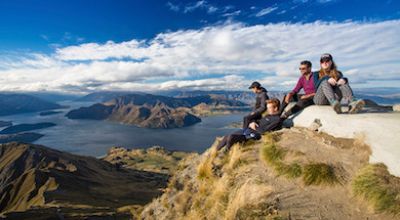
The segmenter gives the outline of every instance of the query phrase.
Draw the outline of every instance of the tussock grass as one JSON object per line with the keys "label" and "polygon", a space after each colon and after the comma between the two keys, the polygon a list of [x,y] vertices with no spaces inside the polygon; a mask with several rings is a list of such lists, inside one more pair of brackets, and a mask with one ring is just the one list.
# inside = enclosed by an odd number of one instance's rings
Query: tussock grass
{"label": "tussock grass", "polygon": [[[276,210],[273,206],[273,204],[266,204],[265,202],[269,196],[273,191],[270,186],[257,184],[252,181],[246,181],[245,183],[236,187],[232,192],[230,201],[225,214],[225,219],[257,219],[257,217],[264,217],[268,214],[272,214],[273,211]],[[265,208],[267,207],[271,207],[271,209]]]}
{"label": "tussock grass", "polygon": [[307,185],[330,185],[338,182],[338,180],[335,174],[334,168],[331,166],[327,164],[323,163],[311,163],[313,164],[308,164],[304,166],[303,177],[303,182]]}
{"label": "tussock grass", "polygon": [[231,149],[228,156],[226,167],[228,171],[230,171],[234,170],[243,165],[249,164],[248,163],[248,159],[244,153],[243,154],[241,147],[240,149],[240,145],[236,144]]}
{"label": "tussock grass", "polygon": [[298,164],[297,163],[287,164],[283,162],[285,156],[287,152],[284,150],[280,148],[274,143],[273,144],[272,139],[270,139],[271,142],[265,144],[263,148],[261,150],[262,157],[266,162],[272,166],[277,173],[278,175],[282,175],[287,177],[290,178],[296,178],[301,176],[302,172],[302,167]]}
{"label": "tussock grass", "polygon": [[212,161],[213,163],[213,161],[216,157],[218,153],[216,149],[217,148],[211,148],[211,150],[205,158],[199,165],[197,169],[197,178],[201,180],[210,179],[214,177],[212,169],[213,167]]}
{"label": "tussock grass", "polygon": [[283,160],[286,152],[282,149],[278,148],[275,144],[270,142],[270,143],[265,144],[265,145],[262,149],[262,155],[264,160],[273,165],[277,164]]}
{"label": "tussock grass", "polygon": [[197,177],[201,180],[209,179],[213,177],[212,169],[212,165],[209,163],[203,163],[198,166],[198,173]]}
{"label": "tussock grass", "polygon": [[352,182],[352,189],[355,195],[361,196],[366,200],[373,206],[376,211],[381,212],[386,212],[391,213],[395,215],[400,215],[400,178],[394,176],[389,173],[386,166],[383,164],[369,164],[360,170]]}
{"label": "tussock grass", "polygon": [[279,175],[281,175],[285,176],[289,178],[296,178],[301,176],[303,171],[302,168],[299,164],[295,163],[289,164],[279,163],[276,167],[276,169]]}

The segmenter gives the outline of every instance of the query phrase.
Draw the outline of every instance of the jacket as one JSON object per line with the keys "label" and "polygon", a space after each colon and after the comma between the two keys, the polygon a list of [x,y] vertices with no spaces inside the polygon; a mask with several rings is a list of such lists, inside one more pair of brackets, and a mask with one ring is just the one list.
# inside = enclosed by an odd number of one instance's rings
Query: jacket
{"label": "jacket", "polygon": [[265,88],[261,87],[261,92],[257,93],[256,96],[256,101],[255,105],[253,109],[253,113],[256,114],[261,114],[265,111],[267,107],[266,106],[266,100],[270,99],[269,98],[267,94],[267,90]]}

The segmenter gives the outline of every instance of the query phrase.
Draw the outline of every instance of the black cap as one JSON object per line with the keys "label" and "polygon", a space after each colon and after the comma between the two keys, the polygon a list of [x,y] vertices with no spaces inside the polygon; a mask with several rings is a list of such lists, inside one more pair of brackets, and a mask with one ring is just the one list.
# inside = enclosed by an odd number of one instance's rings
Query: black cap
{"label": "black cap", "polygon": [[320,62],[325,61],[332,61],[333,59],[332,55],[328,53],[325,53],[321,55]]}
{"label": "black cap", "polygon": [[250,86],[249,89],[256,88],[260,88],[261,86],[262,85],[258,82],[257,81],[253,82]]}

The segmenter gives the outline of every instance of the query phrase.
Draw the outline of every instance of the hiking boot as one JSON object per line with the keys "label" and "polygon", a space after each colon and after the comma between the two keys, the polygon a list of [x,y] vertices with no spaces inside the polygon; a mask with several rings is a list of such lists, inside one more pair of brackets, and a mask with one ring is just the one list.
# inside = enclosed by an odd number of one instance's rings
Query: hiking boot
{"label": "hiking boot", "polygon": [[336,101],[335,100],[332,104],[333,109],[337,114],[341,114],[342,113],[341,109],[341,105],[340,102]]}
{"label": "hiking boot", "polygon": [[354,114],[360,112],[365,105],[365,101],[363,100],[356,100],[358,101],[354,101],[349,104],[350,109],[348,113],[350,114]]}

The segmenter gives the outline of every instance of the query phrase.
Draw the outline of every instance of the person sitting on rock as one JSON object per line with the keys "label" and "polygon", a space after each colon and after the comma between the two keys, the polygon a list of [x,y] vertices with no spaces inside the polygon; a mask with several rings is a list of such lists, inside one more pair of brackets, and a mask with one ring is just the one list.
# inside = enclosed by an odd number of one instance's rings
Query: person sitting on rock
{"label": "person sitting on rock", "polygon": [[316,93],[313,100],[316,105],[331,105],[336,113],[342,113],[341,108],[341,101],[344,100],[348,105],[349,109],[348,113],[357,113],[362,109],[365,104],[363,100],[358,100],[354,97],[353,92],[350,86],[347,78],[344,78],[342,73],[338,71],[335,63],[331,54],[326,53],[321,55],[320,61],[321,69],[313,75],[316,91]]}
{"label": "person sitting on rock", "polygon": [[262,118],[256,122],[251,122],[247,128],[239,130],[229,135],[224,136],[217,146],[217,150],[221,150],[223,147],[227,147],[225,149],[227,152],[235,143],[244,142],[250,139],[259,140],[262,134],[268,131],[273,131],[281,129],[282,125],[282,120],[280,117],[280,102],[277,98],[273,98],[266,101],[267,105],[267,109],[268,115]]}
{"label": "person sitting on rock", "polygon": [[264,87],[263,88],[259,82],[254,82],[250,85],[249,89],[253,89],[252,90],[256,95],[256,101],[253,110],[250,114],[245,116],[243,119],[243,129],[248,128],[249,124],[253,121],[254,121],[258,120],[262,118],[262,114],[265,112],[266,108],[266,100],[269,99],[268,94],[267,96],[267,91]]}
{"label": "person sitting on rock", "polygon": [[[313,74],[315,74],[311,71],[312,63],[306,60],[301,62],[299,68],[301,75],[294,89],[284,97],[281,107],[281,111],[283,113],[280,118],[286,119],[291,115],[296,113],[309,106],[314,104],[313,99],[315,92]],[[287,106],[292,99],[297,103],[290,109],[284,112],[283,112]],[[299,95],[299,93],[302,88],[306,94],[303,95]]]}

